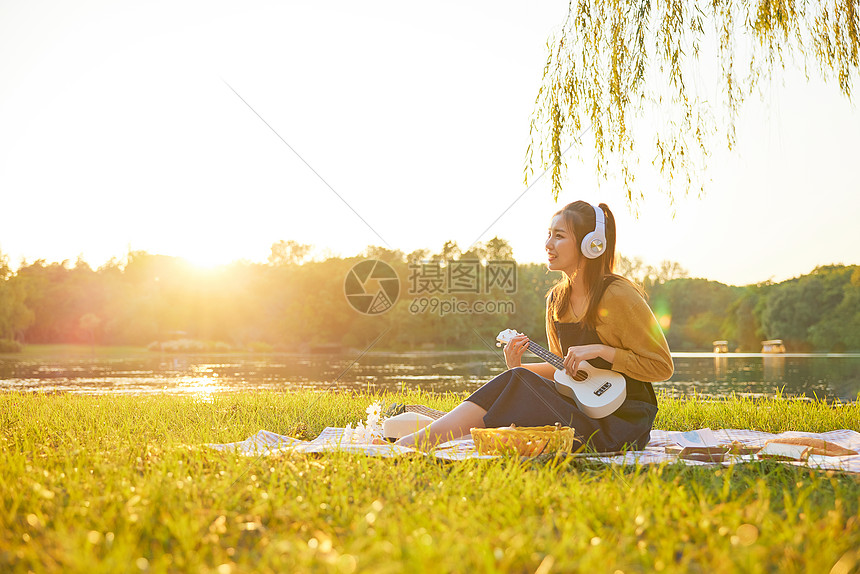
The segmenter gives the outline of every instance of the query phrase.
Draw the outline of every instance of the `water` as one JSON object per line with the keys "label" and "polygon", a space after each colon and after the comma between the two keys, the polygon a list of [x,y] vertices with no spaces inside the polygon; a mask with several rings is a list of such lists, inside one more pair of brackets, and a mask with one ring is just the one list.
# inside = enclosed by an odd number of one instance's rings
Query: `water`
{"label": "water", "polygon": [[[122,357],[54,356],[36,357],[0,356],[0,391],[37,391],[97,394],[108,393],[142,394],[163,393],[194,396],[205,399],[217,393],[252,390],[286,391],[296,389],[333,390],[395,390],[413,388],[436,392],[473,390],[504,369],[501,353],[483,352],[429,353],[369,353],[356,362],[356,355],[183,355],[139,354]],[[798,355],[675,353],[676,370],[671,380],[654,386],[677,395],[696,393],[711,396],[723,396],[733,393],[757,396],[771,396],[780,391],[786,396],[801,396],[854,401],[860,392],[860,354]]]}

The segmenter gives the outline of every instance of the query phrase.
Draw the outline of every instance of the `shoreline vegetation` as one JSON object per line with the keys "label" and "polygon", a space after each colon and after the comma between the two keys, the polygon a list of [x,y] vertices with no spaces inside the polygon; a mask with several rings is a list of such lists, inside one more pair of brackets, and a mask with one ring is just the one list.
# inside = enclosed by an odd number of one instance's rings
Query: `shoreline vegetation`
{"label": "shoreline vegetation", "polygon": [[[308,260],[309,247],[283,241],[274,245],[268,264],[240,262],[209,269],[197,268],[182,259],[136,251],[93,270],[85,261],[50,263],[40,260],[21,264],[14,272],[0,252],[0,340],[14,344],[153,345],[182,346],[178,340],[195,341],[185,344],[268,351],[292,350],[299,346],[404,351],[479,348],[504,329],[515,328],[540,342],[545,330],[545,295],[559,276],[546,270],[546,264],[516,262],[506,241],[496,238],[462,253],[454,242],[447,242],[437,254],[423,248],[411,253],[370,246],[359,256]],[[860,352],[860,265],[819,266],[806,275],[777,283],[735,286],[689,276],[677,263],[665,262],[658,269],[620,256],[618,272],[641,285],[670,345],[674,351],[703,351],[713,349],[713,341],[726,341],[727,351],[757,352],[765,340],[782,339],[788,352]],[[371,258],[389,265],[397,279],[397,295],[382,291],[377,279],[360,283],[351,271]],[[370,316],[351,306],[372,296],[383,313]]]}
{"label": "shoreline vegetation", "polygon": [[[314,438],[325,426],[341,426],[363,420],[366,406],[372,401],[415,403],[447,411],[464,398],[460,393],[300,393],[226,393],[203,401],[177,396],[94,396],[12,392],[0,394],[0,570],[12,572],[185,571],[240,572],[435,572],[442,571],[521,572],[617,571],[628,572],[853,572],[860,563],[860,481],[856,475],[818,471],[766,461],[725,468],[681,466],[614,467],[577,459],[497,459],[444,463],[418,456],[392,460],[342,454],[244,457],[208,449],[204,444],[240,441],[263,429],[304,439]],[[860,405],[734,397],[715,401],[661,396],[656,429],[687,430],[704,427],[817,432],[846,428],[860,431]]]}
{"label": "shoreline vegetation", "polygon": [[[19,349],[12,351],[4,351],[0,348],[0,357],[17,358],[84,357],[132,357],[162,354],[182,356],[187,355],[194,357],[217,356],[255,356],[260,355],[283,356],[300,356],[315,355],[326,356],[393,355],[449,354],[454,355],[468,355],[494,353],[496,349],[490,349],[485,346],[466,348],[455,346],[444,348],[437,347],[409,350],[374,349],[366,352],[356,348],[335,348],[327,347],[317,348],[306,346],[292,350],[276,349],[264,344],[245,347],[233,347],[228,344],[210,341],[193,341],[189,343],[180,342],[178,345],[152,344],[148,346],[67,344],[36,344],[20,345]],[[783,358],[795,356],[836,357],[860,357],[860,352],[824,353],[782,353],[778,354],[754,352],[746,353],[730,352],[726,353],[677,351],[672,353],[672,357],[683,358],[693,356],[712,356],[716,358],[746,357]]]}

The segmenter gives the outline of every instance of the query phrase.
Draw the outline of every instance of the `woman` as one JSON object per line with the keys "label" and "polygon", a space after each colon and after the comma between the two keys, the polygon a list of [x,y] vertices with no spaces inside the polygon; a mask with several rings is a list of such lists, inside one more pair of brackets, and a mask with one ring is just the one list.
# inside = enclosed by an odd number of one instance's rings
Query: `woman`
{"label": "woman", "polygon": [[616,240],[615,219],[606,204],[595,207],[582,200],[567,205],[554,215],[545,245],[549,270],[562,272],[561,277],[547,297],[546,330],[550,350],[563,358],[567,374],[575,373],[581,361],[587,361],[593,366],[620,372],[627,382],[627,398],[613,414],[600,419],[591,419],[579,410],[575,402],[557,392],[552,381],[555,368],[548,363],[521,364],[529,341],[526,336],[517,336],[505,346],[506,371],[484,385],[449,413],[422,430],[400,439],[397,444],[424,448],[468,434],[471,428],[552,425],[557,422],[574,428],[578,438],[590,448],[599,452],[617,451],[628,446],[639,449],[645,448],[657,410],[657,401],[651,383],[670,379],[674,367],[666,340],[658,323],[637,287],[613,272]]}

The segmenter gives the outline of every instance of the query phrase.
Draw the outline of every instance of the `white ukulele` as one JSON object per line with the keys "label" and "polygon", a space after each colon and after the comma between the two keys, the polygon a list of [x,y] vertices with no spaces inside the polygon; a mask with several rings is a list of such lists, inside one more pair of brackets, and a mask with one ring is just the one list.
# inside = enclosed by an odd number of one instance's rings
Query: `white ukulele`
{"label": "white ukulele", "polygon": [[[574,400],[579,408],[588,416],[595,419],[606,417],[619,408],[626,398],[626,380],[620,373],[595,367],[584,361],[580,362],[579,367],[574,377],[570,377],[565,371],[563,359],[530,340],[527,346],[527,350],[546,361],[556,368],[554,379],[556,390],[561,394]],[[515,337],[521,334],[511,328],[499,333],[497,337],[498,344],[507,344]]]}

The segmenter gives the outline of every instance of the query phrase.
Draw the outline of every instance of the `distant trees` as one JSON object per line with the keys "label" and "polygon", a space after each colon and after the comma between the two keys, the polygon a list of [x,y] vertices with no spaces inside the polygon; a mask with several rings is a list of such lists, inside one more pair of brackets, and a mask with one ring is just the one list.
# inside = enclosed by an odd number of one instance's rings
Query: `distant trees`
{"label": "distant trees", "polygon": [[[132,251],[124,262],[113,260],[94,271],[84,261],[51,263],[41,260],[24,264],[14,273],[0,254],[0,339],[12,339],[26,343],[145,344],[179,338],[226,342],[234,346],[299,351],[323,343],[363,349],[384,332],[375,349],[416,349],[425,347],[471,349],[492,347],[497,331],[513,327],[539,341],[544,338],[545,295],[558,277],[542,264],[513,264],[508,242],[496,238],[462,252],[453,240],[445,243],[437,252],[422,248],[409,254],[381,247],[368,247],[360,257],[309,259],[310,247],[288,242],[275,243],[269,264],[241,262],[210,270],[199,270],[177,258]],[[673,350],[709,350],[714,339],[727,339],[732,350],[758,351],[761,339],[784,338],[790,351],[812,349],[828,351],[860,350],[860,269],[856,266],[828,266],[815,269],[811,274],[780,283],[736,287],[702,279],[686,278],[687,272],[671,261],[655,267],[621,257],[620,271],[643,285]],[[384,315],[364,316],[350,307],[344,292],[344,281],[351,267],[368,258],[381,259],[393,267],[401,281],[399,302]],[[513,283],[498,282],[502,271],[511,271]],[[494,306],[485,312],[462,312],[489,303]],[[443,305],[463,304],[459,311]]]}
{"label": "distant trees", "polygon": [[714,340],[724,338],[726,331],[726,311],[738,297],[742,288],[728,286],[718,282],[701,279],[691,279],[681,278],[653,284],[649,288],[650,303],[657,317],[661,322],[670,348],[677,350],[710,349]]}
{"label": "distant trees", "polygon": [[761,317],[763,331],[768,338],[777,337],[784,339],[789,346],[798,350],[810,350],[817,348],[824,350],[843,350],[856,340],[857,329],[849,330],[850,325],[857,326],[859,308],[854,303],[858,295],[858,285],[852,282],[852,277],[857,271],[857,267],[827,266],[816,268],[811,274],[776,285],[771,288],[763,306]]}
{"label": "distant trees", "polygon": [[737,297],[726,310],[723,326],[719,338],[729,341],[732,346],[730,350],[739,349],[750,351],[758,350],[761,341],[770,338],[765,335],[760,318],[765,299],[763,295],[763,288],[759,286],[747,286],[737,293]]}
{"label": "distant trees", "polygon": [[498,237],[494,237],[486,242],[484,246],[486,258],[488,260],[495,260],[499,261],[504,260],[513,260],[513,252],[508,242]]}
{"label": "distant trees", "polygon": [[688,277],[688,272],[679,263],[666,260],[662,261],[658,267],[645,264],[642,259],[638,257],[631,259],[619,255],[616,259],[616,272],[647,289],[654,285],[658,285],[673,279]]}
{"label": "distant trees", "polygon": [[93,313],[87,313],[81,317],[79,321],[79,325],[81,330],[88,335],[91,347],[94,348],[96,340],[96,334],[95,332],[101,321],[99,317]]}
{"label": "distant trees", "polygon": [[[834,296],[831,301],[832,305],[829,309],[824,309],[820,320],[813,325],[809,327],[809,339],[814,348],[825,349],[837,352],[860,349],[860,267],[854,267],[847,282],[842,284],[843,294],[841,298]],[[840,278],[846,277],[840,273]]]}
{"label": "distant trees", "polygon": [[13,288],[21,289],[25,295],[26,306],[33,315],[32,321],[23,334],[23,338],[29,342],[82,342],[88,340],[79,328],[80,317],[88,313],[94,313],[101,309],[106,302],[108,283],[101,280],[85,261],[78,260],[72,268],[68,262],[47,264],[44,260],[38,260],[33,263],[21,266],[13,278],[9,282]]}
{"label": "distant trees", "polygon": [[676,350],[706,349],[714,339],[728,340],[732,350],[759,351],[761,340],[778,338],[784,340],[787,348],[793,352],[816,351],[840,352],[848,350],[860,350],[860,266],[831,265],[819,267],[807,275],[775,284],[765,284],[742,287],[734,287],[700,279],[677,279],[650,287],[651,303],[658,317],[670,316],[669,327],[665,329],[670,346]]}
{"label": "distant trees", "polygon": [[312,248],[310,245],[302,244],[292,240],[281,240],[271,246],[271,253],[268,259],[269,264],[274,265],[300,264],[307,258],[310,253]]}
{"label": "distant trees", "polygon": [[26,293],[21,284],[10,280],[12,273],[9,267],[7,257],[0,251],[0,340],[14,340],[22,337],[25,329],[31,325],[34,319],[34,313],[26,304]]}

